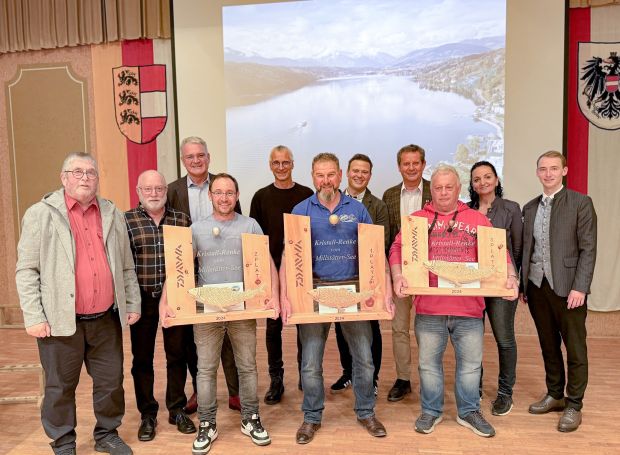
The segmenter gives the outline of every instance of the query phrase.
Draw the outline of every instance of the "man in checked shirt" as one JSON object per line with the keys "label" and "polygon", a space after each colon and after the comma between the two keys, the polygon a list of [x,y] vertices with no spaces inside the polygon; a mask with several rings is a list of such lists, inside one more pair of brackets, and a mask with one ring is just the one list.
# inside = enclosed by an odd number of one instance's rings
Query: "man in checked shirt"
{"label": "man in checked shirt", "polygon": [[[138,177],[137,193],[140,203],[136,208],[126,212],[125,217],[140,289],[142,305],[142,319],[131,327],[131,338],[133,361],[131,372],[133,377],[137,406],[141,416],[141,423],[138,432],[138,440],[149,441],[155,437],[159,404],[154,397],[153,391],[154,379],[153,359],[159,317],[158,308],[163,284],[165,280],[165,266],[163,236],[163,224],[188,227],[191,222],[186,214],[166,206],[167,187],[164,176],[155,170],[147,170]],[[166,406],[169,412],[169,423],[176,425],[180,432],[187,434],[196,432],[195,426],[183,411],[187,401],[184,389],[187,372],[183,342],[183,326],[163,329],[164,348],[166,356],[167,381],[166,392]]]}

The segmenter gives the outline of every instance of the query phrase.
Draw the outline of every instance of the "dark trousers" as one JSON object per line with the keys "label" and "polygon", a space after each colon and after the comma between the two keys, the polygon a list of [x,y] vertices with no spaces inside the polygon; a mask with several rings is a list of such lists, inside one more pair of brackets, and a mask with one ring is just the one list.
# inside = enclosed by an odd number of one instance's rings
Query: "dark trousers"
{"label": "dark trousers", "polygon": [[[157,416],[159,405],[153,394],[154,382],[154,371],[153,366],[155,343],[158,327],[159,315],[158,310],[159,296],[155,297],[149,293],[141,292],[142,307],[140,320],[130,327],[131,344],[133,359],[131,373],[133,377],[137,406],[142,418]],[[167,381],[166,386],[166,407],[171,415],[175,415],[180,412],[187,402],[184,388],[187,375],[186,351],[185,346],[188,336],[194,336],[190,326],[174,326],[163,330],[164,347],[166,358]]]}
{"label": "dark trousers", "polygon": [[[229,396],[239,396],[239,380],[232,347],[228,334],[225,334],[221,352],[221,361],[228,390]],[[198,360],[192,324],[187,326],[182,326],[184,330],[183,338],[186,351],[185,353],[186,357],[187,367],[192,378],[193,390],[197,391],[196,381]]]}
{"label": "dark trousers", "polygon": [[[485,312],[488,316],[497,346],[499,359],[498,395],[512,396],[513,392],[513,388],[516,381],[517,345],[514,330],[514,323],[518,300],[509,301],[498,297],[485,297]],[[481,390],[482,388],[482,373],[481,375]]]}
{"label": "dark trousers", "polygon": [[[379,321],[373,320],[374,321],[369,321],[372,329],[372,339],[371,350],[374,367],[373,381],[377,382],[381,365],[382,355],[382,338]],[[347,343],[342,332],[341,323],[336,323],[335,328],[337,344],[340,356],[340,360],[343,371],[343,375],[349,378],[352,378],[352,357]]]}
{"label": "dark trousers", "polygon": [[116,434],[125,411],[123,383],[123,352],[121,326],[117,312],[111,310],[98,319],[76,322],[76,333],[70,336],[55,336],[37,339],[40,358],[45,374],[45,394],[41,409],[41,418],[43,427],[46,433],[53,441],[50,445],[55,449],[75,446],[76,435],[75,428],[77,423],[75,395],[83,363],[93,382],[93,408],[96,419],[93,435],[95,440],[99,440],[111,433]]}
{"label": "dark trousers", "polygon": [[[280,318],[274,320],[268,318],[266,321],[266,346],[268,358],[268,363],[269,375],[272,377],[278,377],[282,378],[284,373],[282,347],[282,330],[283,326],[282,321]],[[297,355],[298,371],[300,371],[301,361],[301,353],[302,351],[299,333],[297,333]]]}
{"label": "dark trousers", "polygon": [[[580,410],[588,379],[588,363],[586,337],[586,329],[587,303],[575,309],[567,309],[567,298],[556,295],[544,277],[540,289],[530,281],[527,287],[528,306],[535,323],[543,356],[548,394],[556,399],[563,398],[566,385],[567,406]],[[562,340],[565,346],[567,355],[567,371],[566,375],[561,347]]]}

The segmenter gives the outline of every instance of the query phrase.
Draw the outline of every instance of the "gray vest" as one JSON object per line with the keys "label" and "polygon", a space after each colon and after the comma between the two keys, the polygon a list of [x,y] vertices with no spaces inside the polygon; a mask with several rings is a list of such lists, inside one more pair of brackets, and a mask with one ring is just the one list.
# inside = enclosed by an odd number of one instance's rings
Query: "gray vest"
{"label": "gray vest", "polygon": [[543,277],[546,277],[552,290],[554,287],[551,267],[550,254],[550,240],[549,235],[551,211],[553,202],[552,198],[544,195],[538,207],[534,223],[534,248],[530,262],[529,275],[528,279],[538,287],[542,284]]}

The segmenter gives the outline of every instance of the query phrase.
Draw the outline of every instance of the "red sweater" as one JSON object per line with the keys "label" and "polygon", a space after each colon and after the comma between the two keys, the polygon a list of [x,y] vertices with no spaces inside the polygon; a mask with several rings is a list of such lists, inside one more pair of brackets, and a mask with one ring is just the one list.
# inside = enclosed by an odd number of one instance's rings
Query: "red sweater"
{"label": "red sweater", "polygon": [[[477,262],[477,226],[492,226],[488,218],[459,201],[457,207],[457,214],[452,232],[448,232],[449,221],[453,219],[454,212],[447,215],[439,214],[432,231],[429,235],[429,260],[441,260],[453,262]],[[482,318],[485,305],[483,297],[416,295],[413,302],[418,314],[460,316],[478,318]],[[398,264],[402,262],[401,252],[402,246],[401,232],[400,231],[390,249],[389,258],[390,265]],[[426,204],[422,210],[414,212],[412,216],[426,217],[430,228],[436,212],[431,202]],[[437,287],[438,278],[435,274],[429,273],[429,287]]]}

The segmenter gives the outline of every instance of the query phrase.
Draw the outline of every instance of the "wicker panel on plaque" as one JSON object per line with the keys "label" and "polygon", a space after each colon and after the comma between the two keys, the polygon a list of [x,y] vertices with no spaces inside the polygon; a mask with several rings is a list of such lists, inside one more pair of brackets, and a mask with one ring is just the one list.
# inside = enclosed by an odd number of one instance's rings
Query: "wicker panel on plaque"
{"label": "wicker panel on plaque", "polygon": [[[271,295],[270,255],[267,236],[252,234],[242,234],[242,248],[244,272],[244,288],[246,293],[251,294],[256,293],[260,287],[262,295],[245,300],[245,309],[227,311],[199,312],[198,310],[204,304],[198,304],[189,291],[193,289],[201,289],[195,287],[194,268],[194,257],[192,247],[192,239],[191,228],[164,225],[164,246],[166,266],[166,276],[168,304],[176,312],[176,317],[166,319],[169,326],[203,323],[221,321],[229,321],[272,317],[276,314],[274,309],[264,309],[264,303],[270,299]],[[221,294],[227,294],[225,288]]]}
{"label": "wicker panel on plaque", "polygon": [[[386,290],[384,241],[383,226],[358,223],[358,255],[360,275],[359,281],[336,282],[318,281],[312,282],[312,258],[310,217],[297,215],[284,214],[285,240],[285,260],[287,293],[292,310],[287,324],[295,324],[342,321],[392,319],[391,314],[384,308],[384,298]],[[367,305],[369,297],[372,297],[371,305]],[[360,299],[355,303],[351,302]]]}
{"label": "wicker panel on plaque", "polygon": [[[428,259],[428,221],[425,217],[403,216],[401,221],[402,243],[402,272],[407,282],[409,287],[404,290],[404,294],[415,295],[434,295],[490,296],[504,297],[513,295],[513,290],[505,287],[507,279],[506,241],[506,233],[504,229],[481,226],[477,226],[478,268],[470,268],[461,263],[434,263]],[[429,287],[429,266],[439,275],[445,273],[447,281],[451,280],[458,282],[451,287]],[[490,276],[479,279],[480,287],[464,287],[462,282],[468,282],[468,275],[483,275],[485,270]]]}

